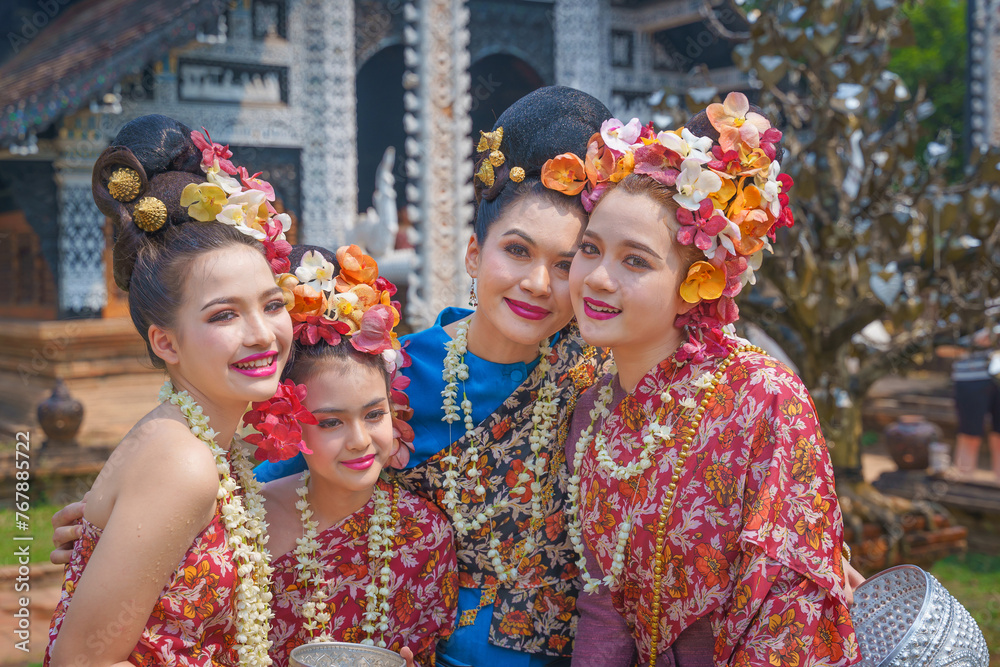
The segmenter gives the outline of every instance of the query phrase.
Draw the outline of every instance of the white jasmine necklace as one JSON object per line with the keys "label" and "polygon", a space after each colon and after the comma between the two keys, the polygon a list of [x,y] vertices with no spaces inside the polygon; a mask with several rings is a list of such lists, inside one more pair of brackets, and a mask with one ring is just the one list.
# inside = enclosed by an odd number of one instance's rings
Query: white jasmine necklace
{"label": "white jasmine necklace", "polygon": [[[524,471],[519,474],[515,486],[509,492],[510,497],[523,496],[528,488],[532,490],[531,513],[531,531],[520,550],[521,556],[508,568],[504,566],[500,553],[501,542],[494,533],[492,520],[498,510],[507,508],[509,499],[502,499],[488,506],[467,521],[459,506],[459,457],[451,452],[440,460],[447,466],[444,472],[444,505],[458,537],[462,537],[472,530],[478,530],[486,523],[491,524],[487,556],[491,561],[499,581],[504,582],[516,579],[520,560],[534,549],[533,532],[542,521],[542,480],[546,471],[547,459],[541,455],[542,448],[547,448],[552,436],[552,428],[558,409],[557,387],[549,377],[551,348],[547,339],[539,343],[540,360],[536,371],[544,378],[532,410],[532,431],[528,440],[532,453],[524,463]],[[458,325],[455,337],[447,343],[442,377],[446,383],[442,396],[445,415],[442,420],[450,424],[459,420],[458,411],[460,406],[464,416],[468,460],[472,463],[465,473],[474,485],[474,496],[482,498],[487,491],[480,480],[482,473],[476,466],[479,459],[479,450],[474,437],[475,425],[472,415],[472,404],[463,388],[462,401],[458,402],[458,381],[465,382],[469,376],[469,370],[463,359],[466,353],[469,320]]]}
{"label": "white jasmine necklace", "polygon": [[[652,464],[650,455],[659,443],[669,441],[673,436],[671,426],[661,426],[656,420],[652,420],[643,439],[643,446],[637,459],[625,465],[618,464],[611,455],[606,437],[600,430],[595,438],[593,431],[598,418],[603,423],[611,413],[609,406],[613,396],[613,380],[599,389],[597,400],[589,413],[590,423],[580,436],[576,444],[572,472],[568,485],[568,532],[578,559],[577,563],[587,592],[596,591],[599,584],[603,583],[610,587],[616,585],[624,567],[625,559],[624,555],[633,524],[631,520],[625,517],[618,527],[615,548],[610,569],[603,579],[595,579],[588,573],[584,552],[580,514],[580,468],[585,455],[593,441],[599,469],[605,470],[612,478],[620,481],[642,475]],[[660,394],[665,406],[673,399],[667,390]],[[616,374],[617,368],[612,364],[609,369],[612,375]]]}
{"label": "white jasmine necklace", "polygon": [[[265,545],[267,541],[265,514],[260,492],[261,486],[252,473],[252,466],[247,452],[233,441],[235,467],[240,484],[233,479],[226,451],[213,441],[218,433],[210,428],[202,409],[186,391],[176,392],[169,378],[160,390],[159,400],[177,405],[186,419],[191,432],[208,446],[214,456],[220,480],[220,486],[217,497],[221,504],[221,513],[228,545],[233,549],[238,581],[236,592],[236,650],[241,665],[265,667],[272,664],[267,652],[271,645],[268,635],[272,614],[269,603],[271,599],[270,584],[271,567]],[[241,487],[244,491],[242,497],[235,492]]]}
{"label": "white jasmine necklace", "polygon": [[[361,628],[369,635],[361,643],[386,647],[385,634],[388,630],[389,592],[391,570],[390,563],[395,554],[392,547],[398,516],[398,485],[393,481],[392,499],[377,483],[373,493],[375,507],[367,530],[370,581],[366,587],[366,605]],[[325,628],[331,617],[327,603],[329,586],[324,577],[324,565],[315,557],[318,550],[318,522],[312,518],[313,513],[307,499],[310,474],[307,469],[301,475],[296,493],[300,499],[296,502],[303,528],[303,537],[297,539],[294,553],[299,569],[298,583],[312,589],[310,599],[304,604],[301,613],[305,621],[304,628],[310,632],[310,642],[334,641]],[[374,638],[377,630],[381,634],[377,643]]]}

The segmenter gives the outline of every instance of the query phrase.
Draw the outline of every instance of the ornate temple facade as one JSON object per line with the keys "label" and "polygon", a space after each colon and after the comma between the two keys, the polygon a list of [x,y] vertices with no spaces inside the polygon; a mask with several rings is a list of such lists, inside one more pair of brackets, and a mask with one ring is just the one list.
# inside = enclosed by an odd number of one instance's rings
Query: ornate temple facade
{"label": "ornate temple facade", "polygon": [[[650,118],[650,96],[693,89],[740,89],[748,84],[732,63],[724,29],[740,15],[719,0],[232,0],[13,0],[0,9],[0,24],[11,26],[0,63],[0,279],[0,394],[0,432],[30,421],[34,406],[60,376],[75,394],[112,391],[115,380],[144,372],[142,349],[130,328],[124,296],[110,279],[111,228],[91,201],[92,164],[125,122],[145,113],[163,113],[195,128],[206,127],[214,140],[231,146],[237,162],[258,171],[275,186],[280,206],[296,219],[297,241],[331,247],[355,241],[373,251],[386,273],[403,286],[410,327],[426,327],[440,308],[462,302],[469,289],[462,259],[470,228],[473,135],[489,127],[510,103],[539,86],[563,83],[602,98],[618,116]],[[81,397],[91,414],[110,415],[121,403],[104,408]]]}

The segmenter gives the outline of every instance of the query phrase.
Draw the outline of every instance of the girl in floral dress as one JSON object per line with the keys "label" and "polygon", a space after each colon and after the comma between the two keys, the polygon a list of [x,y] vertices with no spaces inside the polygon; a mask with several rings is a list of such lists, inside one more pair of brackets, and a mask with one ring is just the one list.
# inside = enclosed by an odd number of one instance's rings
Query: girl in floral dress
{"label": "girl in floral dress", "polygon": [[380,474],[390,462],[399,465],[409,452],[399,446],[412,441],[412,431],[402,418],[409,414],[406,396],[400,389],[406,382],[396,373],[407,360],[392,329],[399,320],[399,304],[390,300],[396,288],[378,274],[377,265],[354,245],[339,249],[337,259],[325,249],[297,247],[291,256],[297,271],[280,277],[295,324],[294,360],[285,371],[285,380],[273,400],[256,405],[246,418],[263,432],[248,439],[302,444],[309,470],[268,483],[264,489],[273,566],[272,658],[276,667],[286,666],[293,647],[315,641],[341,641],[379,645],[414,657],[419,665],[434,665],[436,643],[454,629],[457,595],[457,576],[453,536],[449,522],[432,503],[400,487],[398,481]]}
{"label": "girl in floral dress", "polygon": [[749,282],[779,228],[793,224],[787,194],[792,181],[780,173],[780,134],[736,92],[679,131],[656,133],[634,121],[607,120],[584,156],[563,154],[547,164],[542,175],[562,191],[576,191],[595,204],[570,276],[571,292],[582,334],[590,344],[610,347],[617,367],[579,400],[566,450],[570,466],[570,531],[582,563],[581,617],[573,665],[730,665],[740,667],[840,666],[855,663],[860,657],[848,610],[841,560],[842,524],[829,457],[812,402],[800,380],[784,366],[726,329],[739,316],[733,297]]}
{"label": "girl in floral dress", "polygon": [[45,665],[268,665],[267,570],[262,503],[246,452],[230,444],[248,402],[272,397],[291,346],[292,325],[271,269],[286,267],[289,246],[282,236],[289,220],[270,209],[271,187],[233,166],[228,149],[168,118],[148,115],[128,123],[94,166],[93,191],[99,209],[115,221],[114,273],[117,284],[129,294],[130,313],[155,365],[170,377],[161,394],[162,403],[137,423],[115,449],[92,488],[51,627]]}
{"label": "girl in floral dress", "polygon": [[[583,344],[574,326],[568,288],[569,267],[587,217],[579,199],[550,191],[540,184],[540,168],[548,157],[569,150],[582,151],[609,111],[593,97],[565,87],[549,87],[531,93],[502,113],[491,132],[483,132],[477,150],[475,231],[470,238],[465,262],[479,303],[473,311],[451,307],[441,312],[434,326],[406,338],[413,365],[403,369],[412,402],[415,449],[406,468],[395,476],[400,485],[435,503],[452,522],[457,542],[459,584],[457,630],[438,650],[437,664],[522,667],[568,662],[576,621],[576,558],[564,527],[563,506],[566,490],[566,467],[562,447],[576,397],[592,382],[604,356]],[[302,463],[294,460],[295,466],[266,464],[256,471],[265,481],[301,471]]]}

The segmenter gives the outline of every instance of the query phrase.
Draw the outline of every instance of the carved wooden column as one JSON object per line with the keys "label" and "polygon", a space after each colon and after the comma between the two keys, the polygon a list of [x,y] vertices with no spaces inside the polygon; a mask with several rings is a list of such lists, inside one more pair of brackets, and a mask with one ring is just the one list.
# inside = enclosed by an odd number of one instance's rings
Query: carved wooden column
{"label": "carved wooden column", "polygon": [[417,330],[431,325],[438,311],[447,306],[464,304],[470,283],[462,263],[473,212],[471,141],[468,10],[464,0],[413,0],[406,5],[405,51],[404,102],[405,109],[407,193],[408,213],[419,233],[417,270],[410,276],[408,294],[408,317]]}
{"label": "carved wooden column", "polygon": [[305,126],[301,134],[303,143],[302,174],[304,233],[303,242],[335,249],[345,241],[345,228],[350,226],[357,215],[357,185],[354,0],[302,0],[304,47],[305,58],[300,67],[303,71],[302,118]]}

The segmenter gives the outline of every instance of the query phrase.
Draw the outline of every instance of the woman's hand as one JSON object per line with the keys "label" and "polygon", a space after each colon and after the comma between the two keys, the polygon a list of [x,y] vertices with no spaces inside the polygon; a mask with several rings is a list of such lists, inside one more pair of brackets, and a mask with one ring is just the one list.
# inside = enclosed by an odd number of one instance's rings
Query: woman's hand
{"label": "woman's hand", "polygon": [[414,660],[414,656],[411,650],[407,647],[403,647],[400,651],[400,655],[406,662],[406,667],[417,667],[417,666]]}
{"label": "woman's hand", "polygon": [[75,541],[81,537],[83,528],[79,521],[83,518],[86,499],[86,494],[82,500],[68,505],[54,514],[51,520],[53,528],[53,543],[55,548],[50,554],[50,561],[54,564],[69,564]]}
{"label": "woman's hand", "polygon": [[854,600],[854,590],[866,580],[864,576],[854,568],[846,558],[842,557],[842,561],[845,579],[845,584],[844,586],[847,598],[848,604],[853,604]]}

